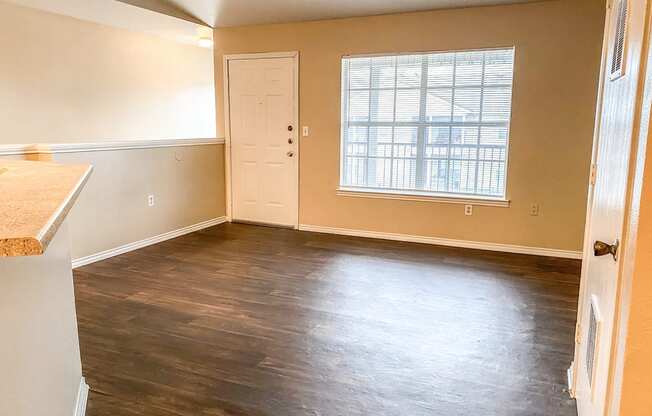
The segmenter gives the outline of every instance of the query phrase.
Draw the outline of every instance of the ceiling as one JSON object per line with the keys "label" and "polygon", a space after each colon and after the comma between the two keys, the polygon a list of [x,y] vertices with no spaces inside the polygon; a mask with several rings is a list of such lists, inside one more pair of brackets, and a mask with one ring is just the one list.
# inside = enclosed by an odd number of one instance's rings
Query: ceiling
{"label": "ceiling", "polygon": [[428,10],[443,8],[451,8],[532,2],[542,0],[118,0],[183,18],[182,14],[188,15],[210,26],[221,27],[314,20]]}
{"label": "ceiling", "polygon": [[[196,45],[199,37],[212,37],[212,30],[193,22],[193,16],[183,16],[174,9],[158,10],[154,11],[117,1],[111,0],[0,0],[22,6],[27,7],[106,25],[149,34],[188,44]],[[174,17],[175,13],[180,15]]]}

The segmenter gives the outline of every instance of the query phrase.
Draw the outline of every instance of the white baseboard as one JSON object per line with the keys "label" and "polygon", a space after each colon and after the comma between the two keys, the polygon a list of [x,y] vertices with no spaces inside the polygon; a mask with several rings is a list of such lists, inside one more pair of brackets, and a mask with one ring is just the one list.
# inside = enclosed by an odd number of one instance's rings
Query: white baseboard
{"label": "white baseboard", "polygon": [[82,377],[79,385],[76,403],[74,416],[84,416],[86,412],[87,402],[89,390],[89,387],[85,381],[85,377]]}
{"label": "white baseboard", "polygon": [[575,397],[574,384],[574,362],[572,362],[570,366],[567,370],[567,384],[568,392],[571,398],[577,398]]}
{"label": "white baseboard", "polygon": [[130,243],[94,254],[72,260],[72,267],[75,268],[90,264],[102,260],[122,254],[151,245],[197,231],[226,222],[227,220],[225,216],[216,218],[175,230],[162,234],[138,241]]}
{"label": "white baseboard", "polygon": [[304,224],[299,224],[299,230],[314,232],[380,239],[409,242],[455,247],[513,253],[575,259],[582,259],[582,252],[578,251],[563,250],[515,245],[450,239],[444,238],[380,232],[330,227]]}

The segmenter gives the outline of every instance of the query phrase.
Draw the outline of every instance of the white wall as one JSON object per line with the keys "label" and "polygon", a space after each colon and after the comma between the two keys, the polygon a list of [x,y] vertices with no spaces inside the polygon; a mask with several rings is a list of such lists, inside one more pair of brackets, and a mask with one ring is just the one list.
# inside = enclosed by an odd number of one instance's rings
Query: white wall
{"label": "white wall", "polygon": [[0,259],[0,328],[2,335],[0,345],[0,415],[7,416],[73,416],[82,375],[81,368],[69,247],[69,236],[66,222],[64,222],[43,256],[7,257]]}
{"label": "white wall", "polygon": [[82,142],[125,139],[215,138],[215,108],[212,51],[193,45],[187,45],[154,36],[111,27],[0,2],[0,121],[0,143]]}

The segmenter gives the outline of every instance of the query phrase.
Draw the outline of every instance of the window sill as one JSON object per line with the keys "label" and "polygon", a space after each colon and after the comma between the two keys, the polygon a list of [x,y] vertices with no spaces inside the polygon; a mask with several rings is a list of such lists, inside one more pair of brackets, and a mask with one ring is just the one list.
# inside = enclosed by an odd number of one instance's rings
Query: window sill
{"label": "window sill", "polygon": [[379,199],[401,200],[426,202],[473,205],[480,206],[504,207],[506,208],[510,206],[510,200],[499,198],[484,197],[464,196],[454,196],[446,194],[436,194],[411,192],[384,191],[361,189],[363,188],[353,188],[341,187],[337,189],[336,194],[340,196]]}

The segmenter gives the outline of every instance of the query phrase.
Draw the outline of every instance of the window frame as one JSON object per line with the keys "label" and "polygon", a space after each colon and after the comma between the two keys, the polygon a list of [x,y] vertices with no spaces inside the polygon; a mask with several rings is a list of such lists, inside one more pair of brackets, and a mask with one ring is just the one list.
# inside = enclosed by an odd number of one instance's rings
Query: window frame
{"label": "window frame", "polygon": [[[485,48],[438,50],[411,52],[397,52],[358,54],[348,54],[340,56],[340,138],[339,171],[338,186],[335,194],[342,196],[368,198],[450,203],[459,204],[467,204],[502,207],[510,207],[509,190],[509,154],[512,136],[511,131],[513,110],[514,88],[515,81],[516,49],[515,45]],[[505,146],[505,174],[503,195],[492,196],[483,194],[467,193],[441,192],[422,190],[366,187],[345,185],[342,182],[345,176],[344,172],[345,150],[344,135],[345,111],[348,107],[345,102],[344,85],[344,60],[354,58],[392,57],[453,53],[482,52],[493,51],[506,51],[511,50],[513,54],[513,62],[509,117],[507,123],[507,142]]]}

